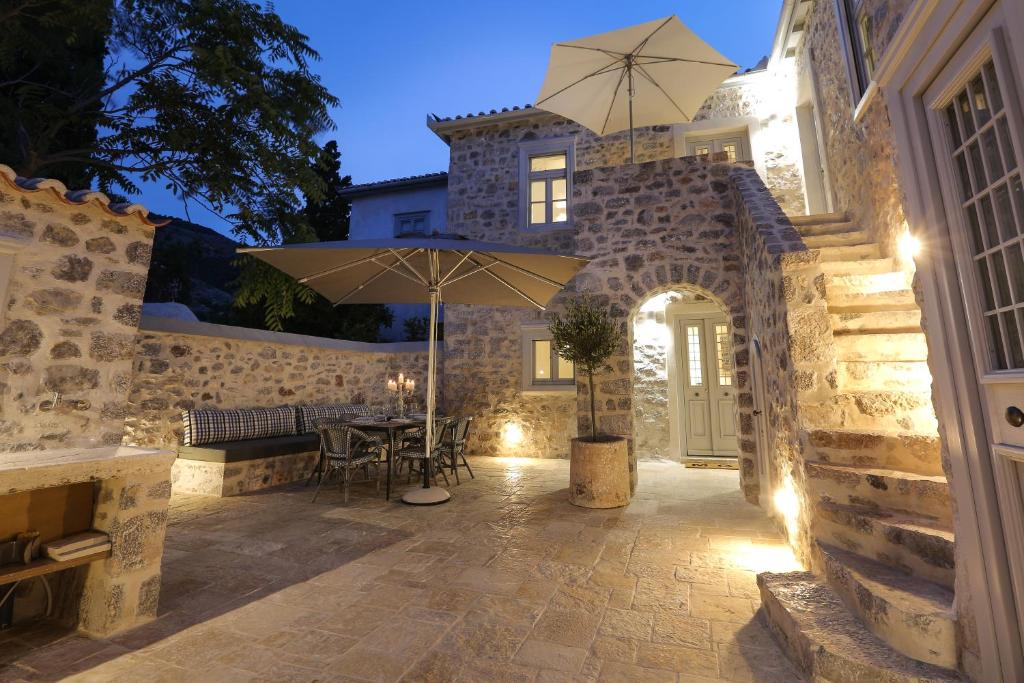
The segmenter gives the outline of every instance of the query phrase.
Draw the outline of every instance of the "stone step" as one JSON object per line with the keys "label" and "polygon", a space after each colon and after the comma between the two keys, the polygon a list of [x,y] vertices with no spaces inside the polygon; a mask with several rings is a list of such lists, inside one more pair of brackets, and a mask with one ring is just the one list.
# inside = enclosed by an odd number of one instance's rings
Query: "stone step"
{"label": "stone step", "polygon": [[940,683],[960,680],[956,673],[912,659],[894,650],[867,629],[865,625],[847,609],[835,591],[820,582],[810,572],[760,573],[757,580],[764,608],[764,620],[791,659],[816,681],[871,683]]}
{"label": "stone step", "polygon": [[897,332],[921,332],[921,313],[919,309],[913,310],[888,310],[830,314],[833,332],[837,335],[852,333]]}
{"label": "stone step", "polygon": [[816,540],[823,541],[899,569],[908,573],[952,588],[954,579],[954,533],[935,519],[922,516],[821,501],[815,504],[812,523],[812,532]]}
{"label": "stone step", "polygon": [[803,237],[802,242],[810,249],[814,249],[831,247],[852,246],[863,245],[872,243],[870,236],[864,230],[851,230],[845,232],[823,235],[814,235]]}
{"label": "stone step", "polygon": [[840,221],[810,224],[798,226],[794,226],[802,237],[807,237],[843,233],[859,230],[851,221]]}
{"label": "stone step", "polygon": [[833,341],[839,361],[892,361],[896,362],[919,361],[927,361],[928,353],[925,335],[921,332],[901,332],[899,333],[872,333],[850,334],[835,336]]}
{"label": "stone step", "polygon": [[955,615],[953,607],[953,592],[940,585],[911,576],[882,564],[827,544],[817,543],[827,584],[841,597],[848,609],[861,619],[869,630],[894,649],[910,658],[948,669],[957,669],[957,653]]}
{"label": "stone step", "polygon": [[876,260],[882,257],[880,248],[877,244],[871,243],[852,246],[830,246],[820,247],[815,250],[819,252],[819,263],[840,262],[845,263],[864,260]]}
{"label": "stone step", "polygon": [[857,505],[877,510],[903,511],[935,518],[942,526],[952,528],[952,513],[948,481],[941,475],[925,475],[890,469],[833,464],[816,461],[806,461],[804,467],[812,493],[817,499],[844,505]]}
{"label": "stone step", "polygon": [[894,391],[929,392],[931,387],[931,375],[927,362],[921,361],[894,362],[890,361],[839,361],[837,365],[837,385],[840,391],[846,392],[865,391]]}
{"label": "stone step", "polygon": [[878,430],[819,429],[804,433],[813,459],[833,464],[893,469],[927,475],[943,475],[941,460],[941,446],[938,436],[933,434],[889,433]]}
{"label": "stone step", "polygon": [[830,291],[834,290],[838,292],[851,291],[866,294],[881,293],[909,289],[908,277],[901,271],[890,271],[881,273],[855,274],[835,275],[827,277],[825,282],[826,294]]}
{"label": "stone step", "polygon": [[883,273],[892,272],[897,269],[894,258],[870,258],[868,259],[841,261],[843,260],[821,262],[820,266],[825,276],[834,276]]}
{"label": "stone step", "polygon": [[804,215],[787,216],[794,227],[798,227],[830,223],[847,222],[847,214],[840,212]]}
{"label": "stone step", "polygon": [[908,311],[919,310],[913,291],[909,289],[903,289],[885,292],[878,292],[864,293],[852,289],[840,288],[834,288],[827,292],[828,311],[833,314],[850,313],[862,313],[880,311]]}
{"label": "stone step", "polygon": [[847,391],[835,394],[827,401],[815,403],[804,403],[800,405],[800,419],[807,429],[849,429],[871,431],[897,432],[901,431],[932,434],[937,432],[937,424],[930,392],[922,391],[902,391],[872,390],[868,391]]}

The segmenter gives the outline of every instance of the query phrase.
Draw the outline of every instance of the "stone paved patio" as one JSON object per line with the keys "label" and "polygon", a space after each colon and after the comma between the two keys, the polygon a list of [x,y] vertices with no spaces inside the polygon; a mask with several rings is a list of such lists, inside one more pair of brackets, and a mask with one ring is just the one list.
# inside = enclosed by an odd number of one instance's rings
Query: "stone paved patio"
{"label": "stone paved patio", "polygon": [[93,640],[46,625],[0,633],[0,681],[477,681],[801,681],[761,624],[755,572],[794,569],[794,559],[761,511],[742,500],[735,471],[699,471],[664,462],[640,463],[641,489],[629,508],[601,512],[575,508],[566,503],[567,461],[474,458],[475,480],[456,487],[450,505],[415,509],[374,496],[372,487],[357,487],[349,508],[333,488],[310,505],[310,491],[298,485],[230,499],[174,496],[165,555],[161,615],[155,622],[109,640]]}

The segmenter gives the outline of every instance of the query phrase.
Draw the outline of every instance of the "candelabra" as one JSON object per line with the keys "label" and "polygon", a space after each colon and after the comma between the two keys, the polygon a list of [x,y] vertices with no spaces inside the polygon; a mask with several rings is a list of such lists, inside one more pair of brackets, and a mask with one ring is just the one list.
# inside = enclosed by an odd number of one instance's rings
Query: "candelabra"
{"label": "candelabra", "polygon": [[387,390],[396,394],[397,410],[397,416],[404,419],[407,399],[411,396],[415,388],[415,383],[413,379],[409,378],[405,378],[400,372],[397,379],[387,379]]}

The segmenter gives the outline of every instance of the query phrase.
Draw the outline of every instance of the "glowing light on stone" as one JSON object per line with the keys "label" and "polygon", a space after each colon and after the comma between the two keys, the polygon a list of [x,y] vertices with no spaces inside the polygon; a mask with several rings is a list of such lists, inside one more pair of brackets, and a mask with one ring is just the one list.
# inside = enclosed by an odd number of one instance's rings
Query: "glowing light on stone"
{"label": "glowing light on stone", "polygon": [[522,426],[515,422],[507,422],[502,428],[502,441],[505,446],[514,447],[521,445],[524,439],[524,432]]}
{"label": "glowing light on stone", "polygon": [[908,230],[899,238],[897,247],[901,258],[905,263],[913,260],[920,254],[922,247],[920,240],[912,235]]}
{"label": "glowing light on stone", "polygon": [[781,486],[774,492],[773,500],[776,511],[782,516],[788,533],[791,539],[796,535],[800,507],[799,501],[791,475],[787,475],[784,479]]}

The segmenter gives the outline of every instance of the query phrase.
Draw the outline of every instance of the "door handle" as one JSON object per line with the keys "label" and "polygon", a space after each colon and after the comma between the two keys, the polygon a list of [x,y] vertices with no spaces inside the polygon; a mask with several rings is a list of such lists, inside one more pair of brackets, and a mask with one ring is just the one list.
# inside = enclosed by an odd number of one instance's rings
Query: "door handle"
{"label": "door handle", "polygon": [[1024,412],[1018,406],[1011,406],[1006,409],[1005,416],[1006,421],[1012,426],[1019,428],[1024,425]]}
{"label": "door handle", "polygon": [[756,410],[756,409],[752,411],[752,414],[755,416],[759,416],[763,413],[762,412],[761,410]]}

